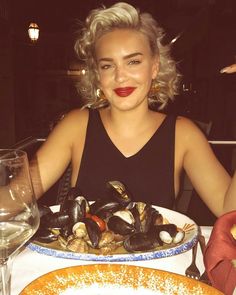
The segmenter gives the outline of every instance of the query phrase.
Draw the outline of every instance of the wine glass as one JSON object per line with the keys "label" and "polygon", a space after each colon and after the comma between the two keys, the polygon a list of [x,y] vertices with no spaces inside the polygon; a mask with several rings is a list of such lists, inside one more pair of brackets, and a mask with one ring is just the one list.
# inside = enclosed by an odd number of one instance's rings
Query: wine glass
{"label": "wine glass", "polygon": [[24,151],[18,150],[0,149],[0,272],[0,293],[4,295],[10,295],[10,281],[11,275],[9,261],[9,257],[11,261],[22,246],[31,238],[38,228],[40,219],[37,204],[33,190],[32,184],[29,171],[29,165],[27,155]]}

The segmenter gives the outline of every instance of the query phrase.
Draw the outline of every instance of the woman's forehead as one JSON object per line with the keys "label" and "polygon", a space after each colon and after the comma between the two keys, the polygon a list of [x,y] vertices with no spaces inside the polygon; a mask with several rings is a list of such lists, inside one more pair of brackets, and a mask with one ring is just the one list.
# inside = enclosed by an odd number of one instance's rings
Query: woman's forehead
{"label": "woman's forehead", "polygon": [[131,54],[134,52],[140,52],[144,54],[150,54],[151,51],[148,39],[144,34],[139,32],[135,30],[127,29],[117,29],[110,32],[103,34],[96,42],[95,47],[96,55],[97,57],[107,55],[107,56],[111,55],[116,52],[122,55],[123,54],[128,55],[126,54]]}

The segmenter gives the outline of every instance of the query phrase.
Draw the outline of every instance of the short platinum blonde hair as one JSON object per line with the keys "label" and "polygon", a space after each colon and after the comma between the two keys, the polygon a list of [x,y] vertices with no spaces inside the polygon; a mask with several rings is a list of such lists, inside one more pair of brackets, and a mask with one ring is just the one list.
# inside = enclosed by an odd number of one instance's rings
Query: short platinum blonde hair
{"label": "short platinum blonde hair", "polygon": [[149,97],[149,106],[157,105],[160,110],[165,108],[169,100],[173,100],[175,95],[178,94],[178,88],[180,75],[179,74],[176,67],[176,63],[170,55],[170,45],[162,45],[162,39],[164,36],[164,31],[150,14],[146,13],[140,13],[139,10],[128,4],[123,2],[119,2],[108,8],[104,7],[92,10],[86,19],[85,25],[81,30],[79,35],[75,43],[75,50],[79,58],[85,62],[85,70],[84,75],[81,75],[80,83],[78,83],[78,89],[87,106],[97,108],[108,104],[106,100],[99,99],[97,94],[99,82],[96,60],[95,47],[96,41],[104,34],[112,31],[116,29],[128,29],[135,30],[142,33],[148,38],[152,54],[159,56],[159,71],[156,79],[152,83],[158,85],[158,90],[157,95]]}

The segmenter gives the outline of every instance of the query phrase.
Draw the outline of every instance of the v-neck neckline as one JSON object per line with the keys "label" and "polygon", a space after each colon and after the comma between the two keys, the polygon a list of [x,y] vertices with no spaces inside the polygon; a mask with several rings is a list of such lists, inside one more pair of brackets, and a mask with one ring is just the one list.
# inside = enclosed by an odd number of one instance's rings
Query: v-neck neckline
{"label": "v-neck neckline", "polygon": [[117,153],[121,155],[121,157],[127,160],[137,157],[149,146],[149,144],[152,140],[159,132],[163,127],[166,121],[168,116],[166,115],[164,119],[163,119],[161,123],[156,129],[153,133],[152,135],[142,147],[134,154],[130,156],[125,156],[118,148],[111,139],[103,123],[99,110],[96,111],[101,127],[103,130],[105,135],[108,140],[109,143]]}

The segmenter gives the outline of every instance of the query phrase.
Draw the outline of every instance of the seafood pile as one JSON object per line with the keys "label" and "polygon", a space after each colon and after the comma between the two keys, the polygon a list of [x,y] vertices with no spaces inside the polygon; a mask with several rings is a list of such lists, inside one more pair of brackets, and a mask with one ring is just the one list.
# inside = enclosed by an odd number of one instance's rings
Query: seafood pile
{"label": "seafood pile", "polygon": [[91,253],[92,248],[99,250],[99,254],[112,254],[119,247],[123,247],[127,252],[148,251],[170,244],[174,245],[180,243],[184,238],[185,232],[174,224],[167,221],[152,205],[142,202],[133,202],[130,194],[122,182],[118,181],[108,181],[106,185],[108,193],[106,197],[102,198],[98,198],[95,202],[88,202],[84,196],[81,196],[77,188],[72,187],[60,207],[59,211],[54,213],[49,207],[39,205],[40,217],[40,226],[33,239],[42,243],[50,243],[54,241],[58,241],[61,247],[70,251],[82,253]]}

